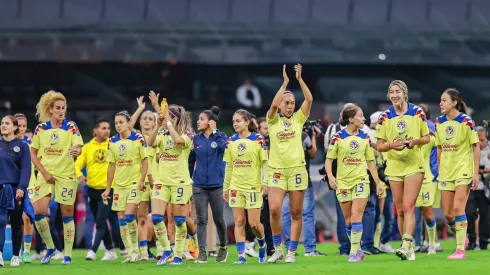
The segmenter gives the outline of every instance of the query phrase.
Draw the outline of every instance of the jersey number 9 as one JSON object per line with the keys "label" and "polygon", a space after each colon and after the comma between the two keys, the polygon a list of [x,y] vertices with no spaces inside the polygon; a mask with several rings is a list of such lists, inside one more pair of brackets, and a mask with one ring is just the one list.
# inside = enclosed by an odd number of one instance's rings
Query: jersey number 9
{"label": "jersey number 9", "polygon": [[178,188],[177,189],[178,196],[176,197],[181,198],[182,198],[184,194],[184,189],[180,187]]}

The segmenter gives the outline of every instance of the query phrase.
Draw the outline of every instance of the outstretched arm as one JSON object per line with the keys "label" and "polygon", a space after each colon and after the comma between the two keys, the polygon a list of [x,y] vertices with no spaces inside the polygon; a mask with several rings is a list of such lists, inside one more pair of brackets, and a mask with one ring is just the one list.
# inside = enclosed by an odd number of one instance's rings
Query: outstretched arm
{"label": "outstretched arm", "polygon": [[281,87],[280,87],[273,100],[267,114],[269,119],[273,119],[276,116],[285,91],[289,82],[289,79],[286,73],[286,65],[283,65],[283,83]]}

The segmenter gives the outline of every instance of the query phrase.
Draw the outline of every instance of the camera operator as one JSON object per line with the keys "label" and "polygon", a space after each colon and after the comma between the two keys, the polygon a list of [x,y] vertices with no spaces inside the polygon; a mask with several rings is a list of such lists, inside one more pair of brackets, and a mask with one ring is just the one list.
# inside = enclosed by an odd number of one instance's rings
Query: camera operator
{"label": "camera operator", "polygon": [[[319,121],[306,121],[303,128],[302,139],[303,149],[305,153],[306,169],[308,173],[308,187],[305,191],[303,205],[303,215],[302,213],[303,222],[304,242],[305,252],[304,256],[325,256],[327,255],[316,250],[316,233],[315,218],[314,214],[315,210],[315,197],[311,179],[309,175],[310,160],[315,158],[317,150],[316,140],[317,136],[321,135],[321,131],[319,127]],[[286,247],[289,247],[291,222],[290,217],[290,206],[288,193],[286,195],[283,204],[282,215],[283,233]]]}
{"label": "camera operator", "polygon": [[479,125],[476,129],[478,136],[481,153],[480,162],[480,168],[479,172],[480,176],[480,181],[479,185],[475,191],[470,191],[470,193],[466,207],[466,213],[468,220],[468,233],[469,243],[466,249],[469,250],[474,250],[477,246],[476,242],[477,236],[475,223],[479,215],[480,218],[479,223],[479,244],[481,250],[487,250],[490,236],[490,207],[488,198],[485,195],[485,186],[488,190],[488,184],[490,169],[490,144],[487,139],[487,130]]}
{"label": "camera operator", "polygon": [[[362,250],[369,255],[375,254],[373,255],[379,254],[380,251],[374,247],[375,221],[376,211],[376,195],[375,186],[370,175],[370,198],[366,206],[363,216],[363,233],[361,242],[362,244]],[[338,199],[334,196],[336,201],[337,225],[337,235],[340,246],[339,249],[340,255],[348,256],[350,251],[350,241],[345,230],[346,225]],[[340,125],[340,122],[329,126],[325,133],[325,152],[327,152],[331,138],[339,131],[345,127]],[[337,166],[337,161],[333,161],[332,168],[333,175],[336,176]],[[362,130],[364,133],[369,133],[370,129],[366,124]],[[356,104],[350,103],[346,103],[343,107],[342,112],[345,108]],[[341,111],[339,118],[343,117]],[[320,171],[324,173],[324,168]],[[325,178],[324,181],[328,181]]]}

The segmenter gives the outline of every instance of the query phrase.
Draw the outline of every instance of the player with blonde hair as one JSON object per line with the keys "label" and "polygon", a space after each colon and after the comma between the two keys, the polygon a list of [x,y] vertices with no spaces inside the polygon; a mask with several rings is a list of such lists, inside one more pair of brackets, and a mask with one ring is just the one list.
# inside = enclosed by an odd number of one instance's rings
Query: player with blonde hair
{"label": "player with blonde hair", "polygon": [[64,259],[61,264],[71,264],[71,259],[75,233],[74,214],[74,205],[76,197],[77,185],[75,170],[75,160],[81,153],[83,141],[76,123],[66,119],[67,102],[62,93],[50,91],[42,95],[36,107],[36,114],[40,123],[35,130],[31,146],[31,160],[39,172],[36,182],[32,187],[31,199],[35,210],[35,224],[48,249],[40,263],[48,264],[56,251],[54,246],[46,216],[52,196],[60,205],[63,219],[64,239]]}

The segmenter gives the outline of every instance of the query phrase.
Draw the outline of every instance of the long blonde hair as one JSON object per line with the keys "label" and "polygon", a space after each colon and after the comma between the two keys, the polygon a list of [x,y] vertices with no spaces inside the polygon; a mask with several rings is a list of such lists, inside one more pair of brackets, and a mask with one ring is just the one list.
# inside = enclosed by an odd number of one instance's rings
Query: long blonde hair
{"label": "long blonde hair", "polygon": [[66,103],[66,99],[62,93],[54,91],[55,90],[51,90],[46,93],[43,94],[40,99],[36,106],[36,115],[35,115],[39,122],[44,123],[50,120],[51,116],[51,114],[50,109],[54,106],[54,102],[62,100]]}
{"label": "long blonde hair", "polygon": [[389,98],[390,93],[390,89],[394,86],[396,85],[397,86],[403,91],[405,103],[406,101],[408,104],[408,87],[405,82],[404,82],[400,80],[395,80],[391,82],[388,87],[387,99],[390,100],[390,96]]}
{"label": "long blonde hair", "polygon": [[175,128],[178,134],[181,135],[191,130],[192,126],[192,122],[184,107],[177,105],[170,105],[169,108],[169,114],[170,114],[177,117],[178,119]]}

